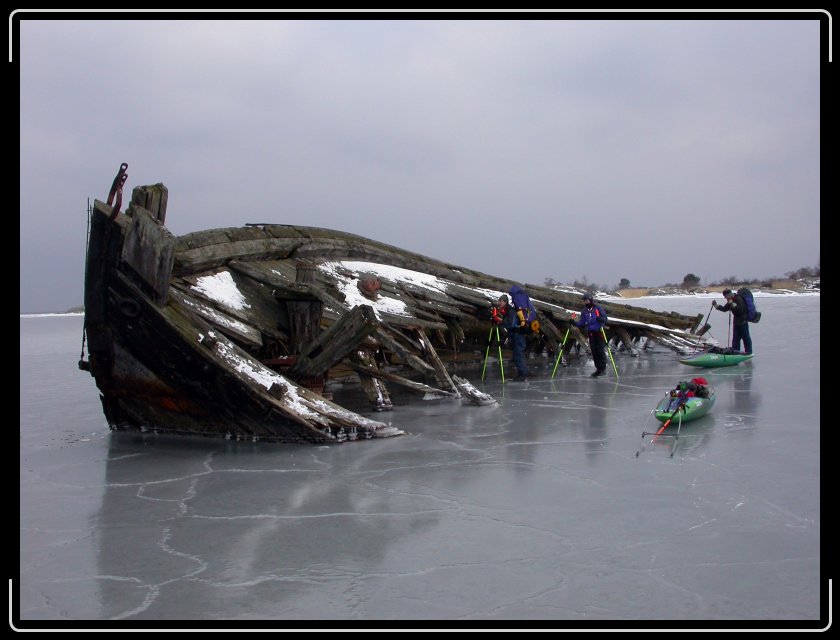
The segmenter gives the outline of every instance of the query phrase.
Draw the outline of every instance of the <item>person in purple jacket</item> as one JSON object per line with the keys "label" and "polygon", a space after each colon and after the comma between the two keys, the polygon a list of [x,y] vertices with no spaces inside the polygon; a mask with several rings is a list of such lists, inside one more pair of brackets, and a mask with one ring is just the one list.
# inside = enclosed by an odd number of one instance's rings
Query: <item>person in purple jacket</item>
{"label": "person in purple jacket", "polygon": [[586,292],[582,297],[585,305],[580,315],[580,319],[575,322],[575,326],[587,330],[589,342],[596,370],[591,374],[591,378],[605,375],[607,366],[606,345],[602,329],[607,321],[607,314],[601,306],[595,304],[592,294]]}

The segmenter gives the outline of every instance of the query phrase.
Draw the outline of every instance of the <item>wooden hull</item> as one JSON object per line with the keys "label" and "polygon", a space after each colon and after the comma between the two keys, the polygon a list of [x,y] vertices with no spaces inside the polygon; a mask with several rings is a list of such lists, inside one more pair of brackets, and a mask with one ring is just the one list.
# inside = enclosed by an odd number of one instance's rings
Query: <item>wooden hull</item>
{"label": "wooden hull", "polygon": [[[333,403],[324,387],[340,371],[353,376],[373,411],[394,409],[385,383],[398,384],[425,396],[448,397],[479,405],[495,402],[449,369],[479,365],[486,353],[490,304],[517,283],[445,263],[355,235],[324,229],[286,225],[253,225],[172,236],[163,225],[167,195],[163,185],[136,188],[125,214],[98,200],[91,213],[85,284],[85,325],[87,353],[79,367],[94,376],[110,428],[284,442],[333,442],[400,435],[401,430]],[[604,303],[610,315],[609,336],[632,351],[634,342],[653,339],[676,349],[697,342],[692,333],[703,318]],[[581,307],[578,293],[526,285],[538,310],[542,333],[531,340],[555,353],[566,331],[588,353],[588,341],[572,324],[572,314]]]}
{"label": "wooden hull", "polygon": [[706,415],[714,405],[715,401],[715,392],[712,390],[708,398],[692,397],[687,399],[677,415],[674,415],[677,398],[671,397],[670,393],[661,400],[655,409],[654,414],[657,420],[664,423],[673,416],[671,424],[675,426],[681,422],[686,422],[698,419]]}
{"label": "wooden hull", "polygon": [[755,354],[730,354],[705,353],[679,360],[679,362],[690,366],[710,368],[721,367],[734,366],[753,358]]}

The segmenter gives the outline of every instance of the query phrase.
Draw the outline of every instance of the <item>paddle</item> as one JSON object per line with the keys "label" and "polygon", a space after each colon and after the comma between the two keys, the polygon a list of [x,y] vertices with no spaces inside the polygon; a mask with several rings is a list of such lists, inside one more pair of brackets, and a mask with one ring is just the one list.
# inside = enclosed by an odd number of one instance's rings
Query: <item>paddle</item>
{"label": "paddle", "polygon": [[651,442],[655,442],[656,438],[666,429],[682,407],[685,403],[688,398],[688,388],[682,390],[678,397],[678,401],[676,409],[655,435]]}

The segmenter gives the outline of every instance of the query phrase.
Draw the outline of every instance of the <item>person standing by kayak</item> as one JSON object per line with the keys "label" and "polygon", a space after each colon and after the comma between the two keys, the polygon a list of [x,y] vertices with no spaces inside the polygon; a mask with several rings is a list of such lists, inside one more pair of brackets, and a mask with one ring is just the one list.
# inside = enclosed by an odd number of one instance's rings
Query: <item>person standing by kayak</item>
{"label": "person standing by kayak", "polygon": [[730,289],[724,289],[722,294],[727,301],[725,305],[719,305],[713,299],[712,306],[719,311],[726,312],[732,311],[733,329],[731,348],[735,351],[741,351],[741,342],[743,341],[744,348],[743,352],[747,354],[752,354],[752,345],[747,316],[747,307],[745,302],[737,293],[733,293]]}
{"label": "person standing by kayak", "polygon": [[596,377],[605,375],[607,363],[606,346],[602,329],[607,321],[607,314],[601,306],[594,304],[593,295],[585,292],[582,297],[585,305],[580,315],[580,319],[575,322],[575,326],[587,329],[590,348],[596,369],[590,376]]}

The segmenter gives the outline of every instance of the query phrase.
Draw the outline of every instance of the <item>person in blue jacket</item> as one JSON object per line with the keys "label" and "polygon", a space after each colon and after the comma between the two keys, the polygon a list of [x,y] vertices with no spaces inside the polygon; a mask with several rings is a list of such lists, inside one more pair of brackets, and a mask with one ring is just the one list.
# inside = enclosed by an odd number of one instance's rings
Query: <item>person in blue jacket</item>
{"label": "person in blue jacket", "polygon": [[740,346],[743,339],[744,353],[752,354],[752,344],[747,317],[747,308],[746,304],[741,296],[727,288],[723,290],[722,294],[727,301],[725,305],[718,305],[716,301],[712,300],[712,306],[719,311],[726,312],[732,311],[733,324],[733,328],[731,348],[736,352],[740,352]]}
{"label": "person in blue jacket", "polygon": [[574,325],[587,331],[589,343],[596,369],[590,376],[596,377],[605,375],[607,366],[606,345],[602,329],[607,321],[607,314],[601,306],[595,304],[592,294],[586,293],[581,296],[585,304],[579,318]]}
{"label": "person in blue jacket", "polygon": [[526,381],[529,375],[529,371],[525,359],[525,353],[527,342],[527,335],[532,332],[530,323],[536,319],[536,311],[526,291],[519,286],[515,285],[510,288],[511,306],[507,306],[507,296],[502,295],[500,299],[500,307],[504,302],[506,312],[504,318],[503,325],[506,330],[511,341],[514,365],[518,374],[512,380],[517,381]]}

